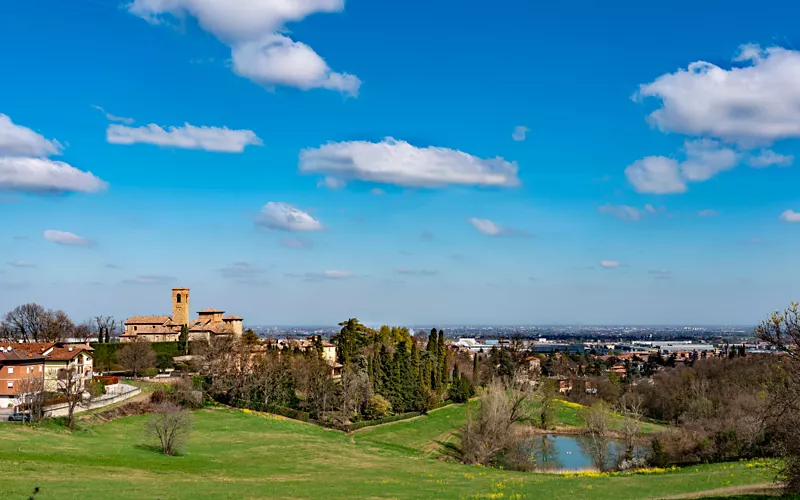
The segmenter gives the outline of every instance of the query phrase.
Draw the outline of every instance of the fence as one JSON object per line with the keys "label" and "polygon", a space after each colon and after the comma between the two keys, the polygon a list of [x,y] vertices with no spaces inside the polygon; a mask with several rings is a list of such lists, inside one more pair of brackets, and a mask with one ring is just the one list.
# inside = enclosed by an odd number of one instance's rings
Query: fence
{"label": "fence", "polygon": [[[92,400],[87,403],[78,403],[75,409],[75,413],[77,413],[103,407],[123,401],[133,397],[141,393],[141,389],[136,387],[124,384],[114,384],[106,386],[106,394]],[[65,397],[64,400],[44,407],[44,417],[56,417],[68,415],[69,411],[69,405]]]}

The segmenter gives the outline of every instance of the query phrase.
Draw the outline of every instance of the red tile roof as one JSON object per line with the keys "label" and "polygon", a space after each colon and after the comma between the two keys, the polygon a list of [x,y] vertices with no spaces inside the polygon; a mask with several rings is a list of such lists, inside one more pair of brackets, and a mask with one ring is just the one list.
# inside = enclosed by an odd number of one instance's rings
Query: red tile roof
{"label": "red tile roof", "polygon": [[90,349],[86,348],[86,346],[72,346],[70,347],[55,347],[46,357],[46,361],[67,361],[71,360],[79,354],[83,352],[92,358],[92,353]]}
{"label": "red tile roof", "polygon": [[171,320],[170,316],[136,316],[128,318],[124,324],[151,324],[162,325]]}

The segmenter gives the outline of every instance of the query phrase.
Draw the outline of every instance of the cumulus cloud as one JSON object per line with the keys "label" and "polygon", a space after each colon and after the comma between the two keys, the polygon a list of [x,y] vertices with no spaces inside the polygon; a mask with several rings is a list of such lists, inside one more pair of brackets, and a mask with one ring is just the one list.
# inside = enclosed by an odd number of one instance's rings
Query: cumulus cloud
{"label": "cumulus cloud", "polygon": [[297,22],[314,13],[323,12],[341,12],[344,8],[344,0],[298,0],[290,2],[283,0],[133,0],[128,7],[130,12],[154,24],[158,24],[190,16],[195,17],[201,27],[215,36],[230,47],[232,52],[232,68],[235,73],[266,87],[280,85],[296,87],[301,89],[324,88],[356,96],[361,83],[360,79],[350,74],[333,72],[322,57],[306,44],[291,39],[280,32],[287,22]]}
{"label": "cumulus cloud", "polygon": [[89,172],[79,170],[64,162],[56,161],[44,158],[8,157],[0,157],[0,189],[39,194],[58,194],[75,192],[90,193],[101,191],[107,187],[107,183]]}
{"label": "cumulus cloud", "polygon": [[56,230],[47,230],[42,233],[45,240],[59,244],[69,246],[91,246],[95,243],[92,240],[78,236],[74,233]]}
{"label": "cumulus cloud", "polygon": [[317,187],[326,187],[329,189],[338,189],[342,188],[346,186],[346,182],[340,179],[332,177],[325,177],[317,183]]}
{"label": "cumulus cloud", "polygon": [[226,127],[211,127],[205,126],[197,127],[186,123],[181,127],[169,127],[165,129],[155,124],[151,124],[140,127],[132,127],[116,124],[110,125],[107,130],[107,139],[108,143],[128,145],[138,143],[144,143],[162,146],[189,149],[198,149],[217,152],[240,153],[249,145],[263,146],[261,139],[251,130],[233,130]]}
{"label": "cumulus cloud", "polygon": [[625,175],[636,191],[642,193],[662,194],[681,193],[687,191],[686,182],[680,174],[678,161],[662,156],[649,156],[636,161],[625,169]]}
{"label": "cumulus cloud", "polygon": [[782,167],[790,166],[794,161],[794,155],[784,155],[768,149],[765,150],[762,150],[757,154],[750,157],[748,161],[750,165],[755,168],[764,168],[775,165],[775,166]]}
{"label": "cumulus cloud", "polygon": [[350,74],[334,72],[320,56],[310,47],[303,43],[294,41],[284,35],[273,34],[259,40],[237,44],[232,49],[233,72],[267,87],[280,85],[295,87],[305,90],[316,88],[335,90],[356,98],[362,81]]}
{"label": "cumulus cloud", "polygon": [[641,85],[634,98],[638,99],[655,98],[660,101],[660,107],[649,115],[648,120],[663,131],[680,133],[686,135],[715,138],[747,147],[760,144],[768,145],[780,139],[800,137],[800,88],[796,85],[800,74],[800,52],[777,47],[762,49],[759,45],[749,44],[741,46],[736,60],[746,64],[741,67],[723,68],[708,62],[700,61],[689,64],[687,68],[660,76],[653,82]]}
{"label": "cumulus cloud", "polygon": [[705,209],[698,212],[698,216],[701,217],[712,217],[718,215],[718,211],[711,209]]}
{"label": "cumulus cloud", "polygon": [[262,207],[260,214],[256,217],[256,224],[274,230],[293,232],[300,232],[317,231],[323,229],[323,225],[309,214],[289,204],[281,202],[269,202]]}
{"label": "cumulus cloud", "polygon": [[795,223],[800,222],[800,212],[796,212],[790,209],[785,211],[780,215],[779,220],[790,223]]}
{"label": "cumulus cloud", "polygon": [[96,105],[92,105],[92,107],[102,112],[105,116],[107,120],[115,122],[120,122],[126,124],[132,124],[136,121],[132,118],[117,116],[107,112],[104,108]]}
{"label": "cumulus cloud", "polygon": [[516,126],[512,134],[513,140],[518,141],[526,141],[527,133],[530,129],[524,126]]}
{"label": "cumulus cloud", "polygon": [[14,124],[7,115],[0,114],[0,156],[46,157],[60,154],[63,148],[61,144],[55,140],[49,140],[41,135],[26,127]]}
{"label": "cumulus cloud", "polygon": [[[641,211],[635,207],[624,205],[613,205],[609,203],[605,205],[598,207],[599,212],[612,215],[622,220],[633,221],[639,221],[642,217]],[[653,208],[649,204],[648,207]]]}
{"label": "cumulus cloud", "polygon": [[77,192],[89,193],[100,191],[106,188],[107,184],[89,172],[82,171],[64,162],[52,160],[46,157],[60,154],[63,148],[57,140],[49,140],[30,129],[13,123],[8,116],[0,114],[0,190],[37,194],[59,194]]}
{"label": "cumulus cloud", "polygon": [[741,160],[740,153],[713,140],[707,139],[685,140],[684,149],[684,160],[680,162],[674,159],[661,156],[649,156],[635,162],[626,168],[625,173],[628,180],[638,192],[644,193],[661,194],[681,193],[687,191],[687,182],[700,182],[705,181],[721,172],[734,168]]}
{"label": "cumulus cloud", "polygon": [[619,261],[611,260],[601,260],[599,263],[602,268],[610,269],[615,268],[621,267],[621,263]]}
{"label": "cumulus cloud", "polygon": [[37,266],[33,263],[28,261],[22,260],[14,260],[8,262],[8,265],[18,268],[34,268]]}
{"label": "cumulus cloud", "polygon": [[492,159],[482,159],[460,151],[437,147],[418,148],[404,141],[388,138],[378,143],[360,141],[329,143],[318,148],[309,148],[300,152],[299,167],[300,172],[330,175],[338,178],[414,187],[438,187],[448,185],[461,185],[510,187],[519,185],[517,164],[499,157]]}

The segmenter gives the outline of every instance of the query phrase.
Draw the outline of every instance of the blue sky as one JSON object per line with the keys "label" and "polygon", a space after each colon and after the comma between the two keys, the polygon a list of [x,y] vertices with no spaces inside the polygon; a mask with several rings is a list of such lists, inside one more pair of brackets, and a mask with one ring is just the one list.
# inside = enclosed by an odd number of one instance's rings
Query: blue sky
{"label": "blue sky", "polygon": [[794,259],[800,238],[800,198],[797,194],[800,126],[800,45],[794,25],[800,6],[767,0],[755,11],[742,1],[674,2],[645,7],[639,2],[501,2],[408,1],[397,4],[359,0],[161,0],[57,2],[31,0],[0,5],[0,311],[31,300],[65,310],[79,320],[101,313],[118,315],[169,313],[169,287],[192,287],[192,308],[218,307],[260,324],[331,324],[353,316],[372,323],[562,323],[753,323],[798,297]]}

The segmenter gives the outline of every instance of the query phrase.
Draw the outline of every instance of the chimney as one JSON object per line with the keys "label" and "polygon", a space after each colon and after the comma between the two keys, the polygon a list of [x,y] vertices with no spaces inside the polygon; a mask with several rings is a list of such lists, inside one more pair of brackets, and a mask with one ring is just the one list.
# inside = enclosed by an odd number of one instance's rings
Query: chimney
{"label": "chimney", "polygon": [[68,351],[71,352],[73,351],[73,347],[69,346],[71,347],[68,347]]}

